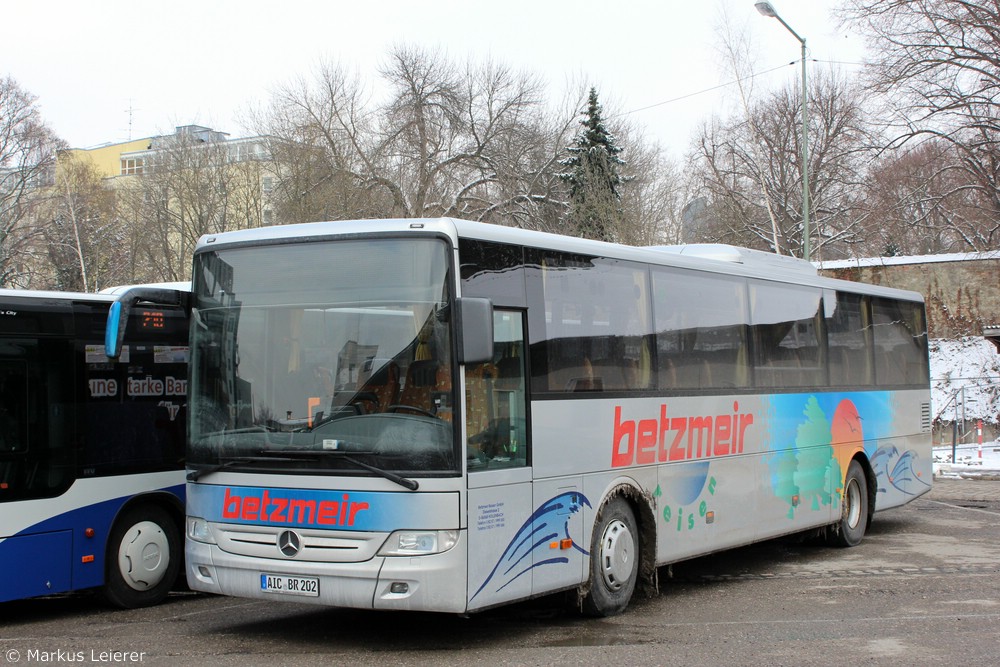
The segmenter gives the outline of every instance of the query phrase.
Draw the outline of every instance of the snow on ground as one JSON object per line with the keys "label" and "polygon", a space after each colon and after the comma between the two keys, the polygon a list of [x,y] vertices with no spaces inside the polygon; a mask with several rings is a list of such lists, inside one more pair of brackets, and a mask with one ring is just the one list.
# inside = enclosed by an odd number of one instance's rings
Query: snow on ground
{"label": "snow on ground", "polygon": [[935,477],[964,478],[970,479],[987,477],[1000,479],[1000,441],[985,442],[981,447],[977,444],[960,444],[955,449],[955,456],[956,464],[952,462],[952,446],[934,446],[933,451],[933,468]]}
{"label": "snow on ground", "polygon": [[996,423],[1000,414],[1000,356],[993,344],[981,337],[968,337],[959,339],[934,339],[929,341],[932,402],[932,414],[934,419],[949,422],[959,419],[971,420],[982,419],[989,423]]}
{"label": "snow on ground", "polygon": [[[939,339],[929,341],[932,414],[936,421],[952,422],[956,419],[968,421],[981,419],[994,425],[1000,416],[1000,358],[994,345],[980,336],[951,340]],[[950,444],[933,447],[934,477],[972,478],[993,477],[1000,478],[1000,441],[985,442],[982,446],[967,441],[970,436],[974,439],[975,433],[968,433],[965,442],[957,445],[954,454]]]}

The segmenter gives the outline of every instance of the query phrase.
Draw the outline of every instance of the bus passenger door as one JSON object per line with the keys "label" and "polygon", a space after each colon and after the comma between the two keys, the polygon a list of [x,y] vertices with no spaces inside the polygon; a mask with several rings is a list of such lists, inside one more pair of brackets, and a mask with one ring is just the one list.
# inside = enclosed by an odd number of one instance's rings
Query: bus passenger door
{"label": "bus passenger door", "polygon": [[468,478],[468,606],[470,610],[527,597],[532,593],[533,532],[532,475],[527,437],[527,409],[525,371],[524,322],[523,312],[496,309],[494,313],[495,356],[493,362],[465,366],[465,429]]}

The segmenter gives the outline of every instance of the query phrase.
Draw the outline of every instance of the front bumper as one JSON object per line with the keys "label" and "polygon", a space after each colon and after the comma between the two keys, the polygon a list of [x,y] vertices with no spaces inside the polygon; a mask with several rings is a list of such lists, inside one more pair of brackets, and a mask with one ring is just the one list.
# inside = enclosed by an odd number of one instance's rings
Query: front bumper
{"label": "front bumper", "polygon": [[[294,601],[331,606],[368,609],[429,611],[451,613],[465,613],[467,606],[467,533],[463,529],[455,546],[444,553],[414,557],[374,557],[366,561],[351,563],[307,562],[236,555],[225,552],[216,545],[187,539],[185,548],[187,581],[192,590],[231,596],[261,599]],[[263,573],[314,577],[319,580],[319,595],[314,598],[262,591],[260,578]]]}

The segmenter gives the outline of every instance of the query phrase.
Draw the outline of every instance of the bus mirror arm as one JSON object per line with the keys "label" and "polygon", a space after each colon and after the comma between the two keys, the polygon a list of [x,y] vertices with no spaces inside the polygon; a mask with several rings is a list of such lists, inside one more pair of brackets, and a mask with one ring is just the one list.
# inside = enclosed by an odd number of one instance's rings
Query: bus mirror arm
{"label": "bus mirror arm", "polygon": [[458,324],[456,331],[458,345],[459,363],[464,364],[484,363],[492,360],[494,352],[493,347],[493,305],[489,299],[481,298],[464,297],[456,300],[455,304],[458,316],[454,319]]}
{"label": "bus mirror arm", "polygon": [[181,290],[147,287],[136,287],[125,290],[109,308],[108,318],[105,333],[105,353],[108,358],[117,360],[121,354],[126,326],[132,309],[141,302],[154,305],[177,306],[182,306],[186,313],[190,314],[190,293]]}

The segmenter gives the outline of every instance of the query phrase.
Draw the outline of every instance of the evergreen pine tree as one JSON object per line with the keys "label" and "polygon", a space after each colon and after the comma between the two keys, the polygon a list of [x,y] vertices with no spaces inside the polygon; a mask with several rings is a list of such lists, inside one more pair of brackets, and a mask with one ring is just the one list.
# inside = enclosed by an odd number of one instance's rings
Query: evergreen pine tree
{"label": "evergreen pine tree", "polygon": [[620,169],[625,163],[619,156],[622,151],[605,125],[596,89],[591,87],[587,107],[580,122],[583,127],[566,150],[571,156],[559,162],[567,170],[559,174],[559,178],[569,185],[570,215],[578,234],[584,237],[608,241],[614,240],[615,230],[622,216],[620,187],[627,181],[620,174]]}

